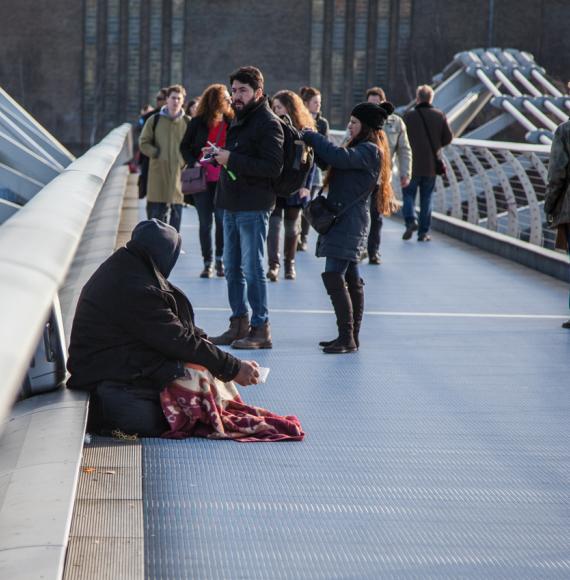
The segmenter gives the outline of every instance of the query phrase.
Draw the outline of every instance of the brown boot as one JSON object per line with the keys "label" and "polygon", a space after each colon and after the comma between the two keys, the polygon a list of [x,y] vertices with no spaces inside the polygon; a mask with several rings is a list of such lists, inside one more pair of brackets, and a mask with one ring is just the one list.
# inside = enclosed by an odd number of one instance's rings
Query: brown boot
{"label": "brown boot", "polygon": [[284,274],[285,279],[291,280],[295,280],[296,278],[295,261],[293,260],[287,260],[286,258],[285,263],[285,276]]}
{"label": "brown boot", "polygon": [[273,282],[277,282],[279,278],[279,271],[280,267],[279,263],[272,263],[271,265],[270,263],[266,276],[269,280]]}
{"label": "brown boot", "polygon": [[228,330],[222,334],[216,337],[209,337],[209,340],[216,345],[229,345],[234,341],[247,336],[249,331],[249,316],[246,314],[239,317],[230,317],[230,326]]}
{"label": "brown boot", "polygon": [[279,270],[280,266],[279,243],[282,220],[280,216],[276,216],[272,215],[269,220],[269,224],[267,240],[267,248],[269,268],[266,275],[269,280],[273,282],[278,281]]}
{"label": "brown boot", "polygon": [[251,326],[248,336],[235,341],[231,343],[232,348],[239,349],[268,349],[272,348],[271,331],[269,321],[260,326]]}
{"label": "brown boot", "polygon": [[297,247],[298,237],[300,236],[296,235],[294,236],[289,236],[285,237],[284,244],[285,268],[285,279],[292,280],[296,279],[295,262],[295,258]]}

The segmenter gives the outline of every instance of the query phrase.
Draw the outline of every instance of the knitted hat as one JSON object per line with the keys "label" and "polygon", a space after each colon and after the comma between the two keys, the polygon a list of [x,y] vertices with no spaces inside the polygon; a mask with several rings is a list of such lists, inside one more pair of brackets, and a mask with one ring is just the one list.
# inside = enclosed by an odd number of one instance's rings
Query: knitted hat
{"label": "knitted hat", "polygon": [[375,130],[381,129],[389,115],[393,113],[394,107],[391,102],[386,101],[379,105],[367,102],[363,102],[355,106],[351,113],[352,116],[356,118],[362,123]]}

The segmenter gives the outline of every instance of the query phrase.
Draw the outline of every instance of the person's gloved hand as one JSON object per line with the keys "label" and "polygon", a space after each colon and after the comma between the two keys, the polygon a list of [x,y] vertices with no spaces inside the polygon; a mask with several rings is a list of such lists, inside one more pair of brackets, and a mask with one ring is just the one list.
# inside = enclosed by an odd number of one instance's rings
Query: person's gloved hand
{"label": "person's gloved hand", "polygon": [[255,361],[247,361],[243,360],[237,375],[235,376],[233,380],[240,385],[245,386],[250,385],[257,384],[259,380],[259,370],[258,372],[259,364]]}

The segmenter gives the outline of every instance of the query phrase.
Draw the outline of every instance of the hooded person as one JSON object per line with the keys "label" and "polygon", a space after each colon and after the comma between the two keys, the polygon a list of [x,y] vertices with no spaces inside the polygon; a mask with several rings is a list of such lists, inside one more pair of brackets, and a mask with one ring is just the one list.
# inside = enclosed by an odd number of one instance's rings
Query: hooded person
{"label": "hooded person", "polygon": [[179,256],[182,238],[174,228],[153,218],[137,224],[126,247],[117,250],[98,268],[85,285],[78,300],[70,338],[68,369],[71,374],[67,384],[70,389],[89,391],[91,395],[88,429],[93,432],[108,433],[116,429],[145,436],[158,436],[169,429],[160,405],[160,393],[167,384],[185,374],[184,362],[201,365],[222,381],[234,380],[241,385],[256,384],[258,375],[257,363],[240,360],[210,343],[205,333],[195,325],[193,308],[183,292],[167,280]]}

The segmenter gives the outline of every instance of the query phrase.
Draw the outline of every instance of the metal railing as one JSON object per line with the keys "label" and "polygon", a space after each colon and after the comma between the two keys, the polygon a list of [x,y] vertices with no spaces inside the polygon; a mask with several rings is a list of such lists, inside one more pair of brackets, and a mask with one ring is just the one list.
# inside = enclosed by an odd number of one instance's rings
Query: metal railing
{"label": "metal railing", "polygon": [[[547,180],[550,145],[544,145],[456,138],[451,144],[442,150],[441,154],[447,168],[447,176],[437,178],[434,196],[434,211],[549,249],[554,249],[555,231],[547,228],[543,209]],[[344,138],[345,131],[331,131],[331,139],[339,145]],[[395,187],[397,197],[401,199],[400,187]]]}
{"label": "metal railing", "polygon": [[124,163],[130,155],[131,143],[131,125],[124,124],[111,132],[105,139],[71,164],[44,187],[23,207],[6,220],[0,227],[0,321],[0,374],[2,381],[0,392],[0,425],[4,421],[18,393],[47,320],[55,303],[57,311],[57,293],[66,277],[94,205],[109,173],[115,164]]}
{"label": "metal railing", "polygon": [[457,138],[442,151],[442,157],[447,167],[447,176],[437,177],[434,198],[434,211],[448,215],[508,236],[550,249],[554,248],[554,232],[546,227],[543,209],[543,203],[547,182],[548,164],[550,145],[538,145]]}

